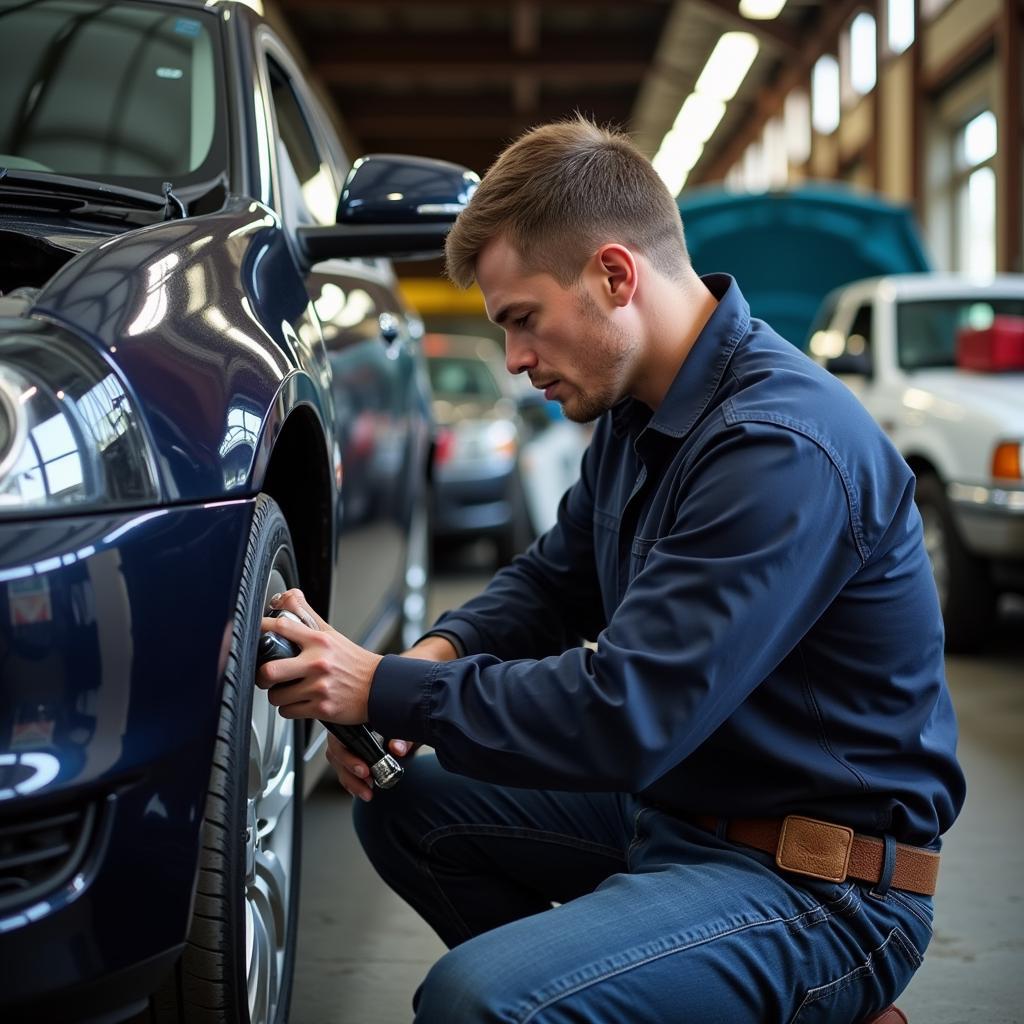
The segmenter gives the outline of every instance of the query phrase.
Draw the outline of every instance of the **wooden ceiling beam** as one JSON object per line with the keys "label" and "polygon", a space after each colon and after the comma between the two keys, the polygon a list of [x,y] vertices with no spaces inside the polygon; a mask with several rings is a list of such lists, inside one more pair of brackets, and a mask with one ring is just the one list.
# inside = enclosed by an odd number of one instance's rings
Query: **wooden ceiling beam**
{"label": "wooden ceiling beam", "polygon": [[648,63],[642,60],[580,61],[518,60],[481,61],[474,56],[462,62],[438,61],[423,59],[393,64],[380,58],[317,61],[312,63],[312,70],[326,85],[391,84],[403,82],[440,84],[446,82],[466,84],[508,84],[518,75],[530,75],[545,83],[572,85],[580,83],[640,84],[648,69]]}
{"label": "wooden ceiling beam", "polygon": [[[575,106],[567,106],[555,111],[534,111],[525,116],[516,115],[476,116],[441,115],[420,109],[410,109],[405,116],[376,117],[364,115],[356,108],[347,112],[346,123],[357,136],[366,141],[387,138],[443,139],[448,140],[473,140],[514,137],[533,124],[571,115]],[[592,113],[602,121],[623,119],[629,114],[627,105],[616,105],[613,109],[606,106],[595,108],[580,107],[584,113]]]}
{"label": "wooden ceiling beam", "polygon": [[[375,11],[402,12],[411,10],[423,11],[423,0],[278,0],[278,5],[286,14],[306,10],[327,10],[366,9],[371,8]],[[510,10],[521,0],[435,0],[434,7],[451,9],[464,9],[468,12],[487,10]],[[564,8],[601,10],[613,8],[622,10],[623,0],[558,0],[558,5]],[[632,6],[651,10],[668,9],[675,0],[628,0]]]}
{"label": "wooden ceiling beam", "polygon": [[514,51],[521,54],[527,54],[535,52],[538,48],[540,29],[539,9],[537,3],[532,0],[518,0],[511,10],[511,43]]}
{"label": "wooden ceiling beam", "polygon": [[[481,131],[489,122],[516,117],[516,111],[506,90],[470,95],[449,93],[411,94],[407,92],[384,93],[352,88],[335,88],[330,91],[331,98],[339,110],[364,122],[406,118],[411,114],[418,120],[424,119],[435,124],[478,124]],[[535,114],[545,120],[562,116],[566,110],[578,106],[581,110],[606,112],[609,117],[625,118],[629,116],[633,103],[633,92],[623,89],[611,91],[575,90],[563,97],[546,92],[541,95]]]}
{"label": "wooden ceiling beam", "polygon": [[543,35],[541,48],[519,52],[507,33],[481,32],[428,36],[394,33],[350,32],[339,28],[335,31],[304,31],[304,52],[311,64],[351,61],[366,63],[370,54],[390,76],[409,64],[441,70],[466,64],[527,62],[537,62],[539,54],[546,53],[550,64],[552,56],[561,53],[581,55],[582,61],[589,64],[649,61],[657,46],[658,33],[649,31],[616,34],[593,32],[568,34],[548,32]]}

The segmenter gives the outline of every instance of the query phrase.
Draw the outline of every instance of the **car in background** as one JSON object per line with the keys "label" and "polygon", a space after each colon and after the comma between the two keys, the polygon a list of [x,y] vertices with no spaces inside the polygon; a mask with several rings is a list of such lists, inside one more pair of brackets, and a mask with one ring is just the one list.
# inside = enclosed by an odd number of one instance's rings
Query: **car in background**
{"label": "car in background", "polygon": [[944,619],[948,650],[973,651],[983,643],[997,615],[997,600],[1002,592],[1024,592],[1024,275],[999,275],[981,282],[951,273],[881,276],[843,286],[825,298],[809,336],[808,353],[847,384],[889,436],[916,475],[916,497]]}
{"label": "car in background", "polygon": [[299,586],[324,617],[362,645],[381,650],[423,630],[430,396],[416,317],[401,305],[388,256],[438,252],[454,212],[464,206],[477,178],[460,167],[419,158],[367,156],[351,165],[288,49],[252,5],[216,0],[165,3],[124,0],[0,0],[0,496],[0,1021],[190,1021],[273,1024],[287,1018],[295,955],[302,801],[322,763],[325,734],[319,723],[285,721],[253,682],[260,622],[272,593]]}
{"label": "car in background", "polygon": [[437,541],[462,541],[483,537],[494,539],[499,564],[505,564],[554,522],[559,500],[577,478],[588,435],[582,428],[565,420],[556,403],[549,403],[523,379],[507,373],[501,346],[491,338],[431,333],[423,339],[433,397],[432,406],[435,425],[432,490],[432,534]]}

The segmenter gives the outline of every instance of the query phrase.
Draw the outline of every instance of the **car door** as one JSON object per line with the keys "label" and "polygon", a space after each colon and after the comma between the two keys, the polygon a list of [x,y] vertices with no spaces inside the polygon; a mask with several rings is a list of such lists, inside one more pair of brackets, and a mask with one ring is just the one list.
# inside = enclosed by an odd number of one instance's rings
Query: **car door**
{"label": "car door", "polygon": [[[355,639],[372,644],[394,604],[392,598],[404,561],[407,512],[398,482],[404,475],[404,457],[409,445],[410,422],[407,409],[411,371],[407,349],[409,334],[405,316],[388,285],[391,279],[387,265],[375,260],[333,260],[314,265],[306,276],[306,287],[318,320],[329,363],[335,415],[335,470],[341,496],[335,512],[335,569],[330,614],[332,624]],[[285,51],[268,39],[265,48],[266,72],[276,128],[276,151],[282,212],[286,229],[305,224],[332,224],[335,219],[344,168],[330,155],[341,151],[335,140],[329,140],[323,118]]]}

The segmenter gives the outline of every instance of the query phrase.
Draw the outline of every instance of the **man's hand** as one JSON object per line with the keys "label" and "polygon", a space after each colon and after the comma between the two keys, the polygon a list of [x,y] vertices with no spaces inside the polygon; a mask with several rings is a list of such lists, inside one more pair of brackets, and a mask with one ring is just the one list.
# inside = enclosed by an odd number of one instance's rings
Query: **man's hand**
{"label": "man's hand", "polygon": [[[370,772],[368,765],[346,747],[333,734],[328,734],[326,757],[335,772],[340,785],[353,796],[366,801],[372,800],[373,788],[369,780]],[[402,758],[414,750],[416,745],[404,740],[391,740],[388,744],[388,750],[395,757]]]}
{"label": "man's hand", "polygon": [[[329,735],[326,754],[327,759],[335,771],[340,784],[352,795],[366,801],[372,799],[373,790],[368,781],[370,773],[367,764],[350,751],[335,736]],[[449,640],[439,636],[431,636],[425,638],[406,651],[400,655],[412,659],[434,661],[448,661],[457,657],[457,652]],[[393,739],[388,744],[389,752],[394,756],[400,758],[413,754],[419,745],[405,740]]]}
{"label": "man's hand", "polygon": [[256,674],[256,685],[267,690],[270,703],[277,707],[282,717],[320,719],[350,725],[366,723],[368,698],[373,676],[382,656],[362,648],[334,629],[310,608],[300,590],[290,590],[271,599],[271,606],[293,612],[303,624],[284,618],[263,618],[261,630],[274,632],[300,647],[301,651],[297,657],[268,662]]}
{"label": "man's hand", "polygon": [[[268,690],[268,698],[285,718],[316,718],[348,724],[360,724],[366,721],[368,695],[373,676],[381,657],[358,646],[333,628],[309,606],[300,590],[292,589],[270,599],[272,607],[288,611],[297,616],[306,626],[281,618],[263,619],[262,629],[276,632],[299,646],[303,650],[299,657],[268,663],[257,674],[257,685]],[[369,766],[329,733],[326,755],[341,785],[352,795],[367,802],[372,798]],[[401,656],[422,660],[447,661],[458,656],[455,648],[446,638],[434,636],[425,638]],[[400,738],[388,741],[388,751],[399,759],[413,752],[417,745]],[[332,667],[350,657],[354,660],[340,673],[332,672]],[[363,716],[354,718],[349,715],[349,696],[355,701],[352,713]],[[320,708],[336,710],[336,714],[321,713]]]}

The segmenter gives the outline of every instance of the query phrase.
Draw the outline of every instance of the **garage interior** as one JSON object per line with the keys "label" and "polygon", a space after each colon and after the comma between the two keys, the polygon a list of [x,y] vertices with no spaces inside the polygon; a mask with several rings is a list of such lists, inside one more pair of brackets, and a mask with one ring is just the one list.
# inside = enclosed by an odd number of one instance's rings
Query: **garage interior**
{"label": "garage interior", "polygon": [[[933,880],[913,888],[908,859],[932,872],[943,836],[933,935],[924,962],[896,1003],[913,1024],[1024,1024],[1024,0],[0,0],[0,1024],[409,1024],[417,989],[446,950],[438,935],[378,876],[352,827],[368,773],[331,770],[328,732],[400,776],[365,729],[475,744],[457,768],[525,787],[636,790],[644,808],[623,816],[628,885],[656,879],[638,823],[661,814],[744,845],[764,825],[763,875],[795,892],[796,912],[735,911],[691,942],[679,915],[702,903],[632,897],[640,927],[702,954],[752,927],[812,940],[780,970],[774,956],[743,946],[757,984],[738,984],[725,956],[688,988],[734,1024],[895,1024],[880,963],[921,964]],[[579,115],[629,133],[671,192],[657,231],[665,238],[680,213],[693,266],[710,287],[676,288],[639,234],[622,264],[644,283],[596,319],[568,291],[456,289],[437,254],[479,179],[531,127]],[[539,892],[537,928],[514,958],[509,930],[468,948],[491,950],[473,978],[499,993],[490,963],[552,973],[550,951],[605,932],[579,925],[587,846],[610,847],[573,834],[570,888],[550,888],[552,831],[525,855],[505,819],[481,832],[536,870],[511,905]],[[634,942],[629,954],[656,963],[674,990],[642,988],[635,960],[601,976],[634,983],[579,1010],[577,974],[556,997],[522,1013],[625,1019],[653,995],[679,1001],[679,961]],[[834,931],[837,969],[806,924],[857,926],[902,906],[871,945]],[[407,845],[413,892],[441,834],[464,837],[465,817]],[[800,445],[752,471],[730,459],[774,433]],[[801,871],[787,827],[824,829],[800,849],[830,869]],[[407,842],[399,828],[365,844],[378,865]],[[430,627],[513,564],[481,606]],[[439,658],[497,651],[504,665]],[[595,259],[582,290],[612,282]],[[681,459],[667,471],[654,462],[674,444]]]}
{"label": "garage interior", "polygon": [[[669,164],[673,191],[721,186],[758,193],[820,180],[844,184],[910,207],[936,269],[981,274],[1021,272],[1024,223],[1022,41],[1024,6],[1019,0],[788,1],[772,19],[746,18],[735,0],[567,0],[549,5],[529,0],[443,0],[283,0],[271,13],[306,58],[310,80],[332,112],[350,154],[401,151],[456,161],[483,172],[504,146],[531,125],[579,112],[627,128],[645,152],[655,158],[724,33],[751,33],[757,50],[734,95],[718,107],[691,101],[703,143],[674,153]],[[1006,604],[997,635],[983,656],[948,658],[947,669],[961,724],[961,753],[973,796],[946,843],[935,936],[927,960],[899,1004],[914,1022],[1019,1021],[1024,989],[1016,963],[1020,953],[1019,905],[1024,899],[1019,737],[1024,721],[1021,675],[1024,608]],[[309,802],[299,953],[292,1019],[302,1022],[406,1021],[412,992],[444,947],[375,877],[351,835],[345,796],[327,779]],[[431,328],[488,332],[479,292],[457,293],[438,277],[440,262],[401,264],[403,290]],[[487,581],[485,556],[472,549],[440,566],[430,602],[436,614],[473,594]]]}

